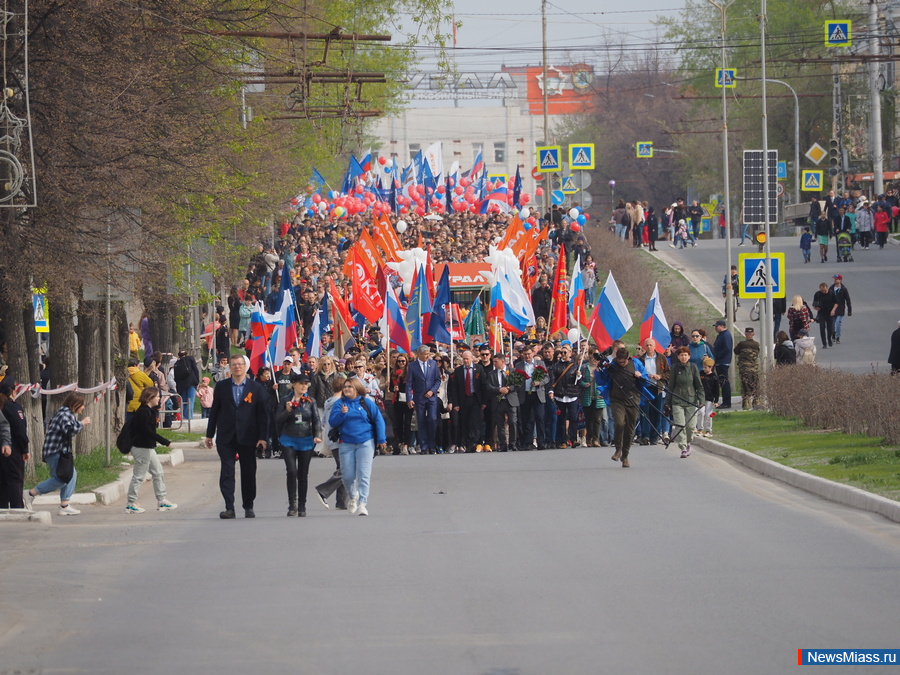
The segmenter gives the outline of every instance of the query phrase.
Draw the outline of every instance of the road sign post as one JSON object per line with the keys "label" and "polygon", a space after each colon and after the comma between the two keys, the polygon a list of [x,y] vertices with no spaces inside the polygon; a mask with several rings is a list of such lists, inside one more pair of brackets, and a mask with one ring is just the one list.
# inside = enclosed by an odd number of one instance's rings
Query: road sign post
{"label": "road sign post", "polygon": [[[743,253],[738,255],[739,298],[752,299],[766,299],[766,255],[762,253]],[[785,274],[785,253],[771,253],[772,287],[772,297],[782,298],[786,297]]]}
{"label": "road sign post", "polygon": [[636,157],[641,158],[653,158],[654,154],[653,146],[653,142],[638,142],[635,144],[636,152]]}
{"label": "road sign post", "polygon": [[595,161],[594,144],[580,143],[578,144],[569,144],[569,163],[571,170],[594,170],[595,166]]}
{"label": "road sign post", "polygon": [[561,150],[560,146],[544,146],[542,147],[537,147],[537,168],[540,173],[557,172],[561,170]]}

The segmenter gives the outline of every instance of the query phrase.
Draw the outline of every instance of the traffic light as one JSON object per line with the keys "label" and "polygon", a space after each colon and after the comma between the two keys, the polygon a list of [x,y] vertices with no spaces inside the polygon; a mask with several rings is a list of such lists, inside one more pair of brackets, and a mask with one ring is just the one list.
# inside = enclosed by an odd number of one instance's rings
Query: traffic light
{"label": "traffic light", "polygon": [[829,162],[830,166],[829,171],[829,176],[837,176],[840,172],[841,157],[840,146],[838,139],[832,138],[829,144]]}

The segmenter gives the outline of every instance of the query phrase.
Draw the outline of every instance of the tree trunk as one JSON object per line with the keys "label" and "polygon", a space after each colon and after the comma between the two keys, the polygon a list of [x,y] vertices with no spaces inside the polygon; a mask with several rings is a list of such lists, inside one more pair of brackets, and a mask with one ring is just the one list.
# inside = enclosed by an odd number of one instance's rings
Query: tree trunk
{"label": "tree trunk", "polygon": [[[51,383],[51,388],[67,385],[78,381],[78,360],[77,345],[74,327],[75,315],[72,295],[67,288],[56,289],[51,285],[49,289],[50,293],[48,302],[51,328],[50,337],[49,364]],[[49,419],[58,410],[68,393],[64,393],[50,396],[47,405],[47,414]],[[88,404],[88,416],[91,411],[90,400]]]}
{"label": "tree trunk", "polygon": [[[29,438],[30,458],[26,465],[26,476],[29,480],[34,478],[35,462],[39,461],[44,439],[44,419],[42,407],[42,397],[33,398],[29,393],[20,397],[18,401],[25,411]],[[22,322],[27,352],[28,374],[28,382],[33,383],[40,383],[41,363],[37,339],[27,339],[27,336],[36,336],[34,314],[31,302],[22,309]]]}
{"label": "tree trunk", "polygon": [[[77,333],[78,340],[78,382],[80,387],[91,388],[106,380],[105,366],[105,301],[81,300],[79,304]],[[103,395],[86,394],[87,406],[86,414],[91,416],[92,424],[88,425],[75,437],[76,454],[89,454],[95,447],[105,444],[105,403]]]}

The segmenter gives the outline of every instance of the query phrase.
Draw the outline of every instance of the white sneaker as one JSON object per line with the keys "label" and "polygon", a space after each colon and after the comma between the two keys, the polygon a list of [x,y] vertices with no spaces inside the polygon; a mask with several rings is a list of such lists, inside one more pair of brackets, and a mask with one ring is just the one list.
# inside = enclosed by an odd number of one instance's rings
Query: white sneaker
{"label": "white sneaker", "polygon": [[403,456],[409,455],[409,451],[406,445],[401,445],[400,448],[400,455],[405,455]]}
{"label": "white sneaker", "polygon": [[347,504],[347,510],[351,515],[356,513],[358,508],[358,504],[356,499],[350,498]]}
{"label": "white sneaker", "polygon": [[23,490],[23,498],[24,508],[29,511],[33,511],[33,504],[34,496],[30,495],[30,490]]}
{"label": "white sneaker", "polygon": [[70,505],[64,507],[60,506],[57,513],[61,516],[79,515],[81,512],[80,510],[76,509]]}
{"label": "white sneaker", "polygon": [[128,514],[135,514],[144,513],[145,509],[141,507],[136,503],[131,503],[126,506],[125,511]]}
{"label": "white sneaker", "polygon": [[356,513],[360,516],[368,516],[368,514],[367,507],[365,502],[361,502],[358,507]]}
{"label": "white sneaker", "polygon": [[164,500],[158,504],[158,510],[163,511],[171,511],[177,508],[177,504],[172,503],[167,500]]}

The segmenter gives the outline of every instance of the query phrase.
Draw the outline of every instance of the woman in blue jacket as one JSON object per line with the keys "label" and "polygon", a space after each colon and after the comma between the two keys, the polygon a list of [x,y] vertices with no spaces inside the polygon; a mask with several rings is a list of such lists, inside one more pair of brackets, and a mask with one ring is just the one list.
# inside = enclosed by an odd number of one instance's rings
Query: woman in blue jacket
{"label": "woman in blue jacket", "polygon": [[384,421],[374,401],[366,395],[366,388],[360,378],[350,378],[344,383],[341,399],[333,404],[328,423],[339,430],[340,438],[339,449],[342,478],[349,497],[347,508],[350,514],[368,516],[367,505],[371,472],[376,444],[383,448],[386,444]]}

